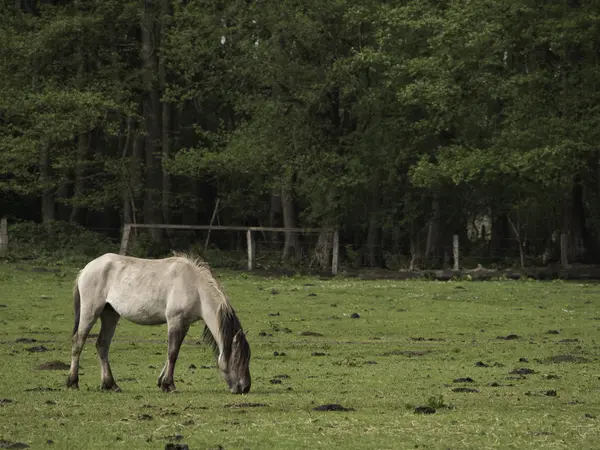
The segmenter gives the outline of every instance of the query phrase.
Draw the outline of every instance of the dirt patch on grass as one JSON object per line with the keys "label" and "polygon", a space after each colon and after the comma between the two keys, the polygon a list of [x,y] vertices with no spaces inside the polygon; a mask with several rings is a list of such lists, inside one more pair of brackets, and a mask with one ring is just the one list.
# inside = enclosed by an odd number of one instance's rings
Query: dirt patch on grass
{"label": "dirt patch on grass", "polygon": [[535,392],[529,391],[524,394],[527,396],[540,396],[557,397],[557,391],[555,390],[547,390],[545,391]]}
{"label": "dirt patch on grass", "polygon": [[36,388],[31,388],[25,389],[25,392],[52,392],[59,391],[60,389],[48,387],[34,387]]}
{"label": "dirt patch on grass", "polygon": [[272,378],[274,379],[289,379],[290,377],[289,375],[285,374],[279,374],[281,375],[277,375]]}
{"label": "dirt patch on grass", "polygon": [[314,336],[321,337],[324,335],[322,334],[317,332],[309,331],[304,331],[298,334],[301,336]]}
{"label": "dirt patch on grass", "polygon": [[37,340],[33,338],[18,338],[14,341],[17,343],[33,343],[37,342]]}
{"label": "dirt patch on grass", "polygon": [[506,336],[498,336],[497,339],[502,340],[515,340],[520,339],[520,336],[519,336],[515,334],[510,334]]}
{"label": "dirt patch on grass", "polygon": [[69,370],[70,366],[67,364],[60,361],[51,361],[42,364],[38,366],[38,370]]}
{"label": "dirt patch on grass", "polygon": [[230,404],[224,405],[224,407],[229,408],[248,408],[261,407],[265,407],[269,406],[267,404],[259,403],[233,403],[235,404]]}
{"label": "dirt patch on grass", "polygon": [[532,369],[526,368],[517,368],[508,373],[518,375],[526,375],[533,374],[536,372]]}
{"label": "dirt patch on grass", "polygon": [[189,446],[187,444],[169,443],[165,445],[165,450],[189,450]]}
{"label": "dirt patch on grass", "polygon": [[324,404],[313,408],[314,411],[355,411],[355,409],[353,408],[347,408],[339,404]]}
{"label": "dirt patch on grass", "polygon": [[567,354],[562,355],[558,355],[547,358],[544,362],[551,363],[585,363],[590,362],[588,358]]}
{"label": "dirt patch on grass", "polygon": [[463,387],[460,387],[452,389],[453,392],[460,393],[476,393],[480,392],[476,389],[469,388]]}
{"label": "dirt patch on grass", "polygon": [[432,342],[435,341],[439,342],[443,342],[446,340],[442,338],[432,338],[414,337],[410,337],[412,338],[408,338],[412,341],[428,341]]}
{"label": "dirt patch on grass", "polygon": [[44,352],[49,351],[51,350],[42,345],[39,346],[35,346],[27,348],[26,351],[30,352],[31,353]]}
{"label": "dirt patch on grass", "polygon": [[436,409],[430,406],[419,406],[414,409],[414,412],[417,414],[432,414],[436,413]]}
{"label": "dirt patch on grass", "polygon": [[163,439],[171,441],[179,441],[183,439],[184,437],[185,436],[178,434],[174,434],[176,435],[166,436]]}
{"label": "dirt patch on grass", "polygon": [[471,378],[469,377],[466,377],[462,378],[458,378],[453,380],[453,383],[472,383],[475,381]]}
{"label": "dirt patch on grass", "polygon": [[19,442],[14,442],[2,439],[0,441],[0,449],[23,449],[31,447],[27,444]]}
{"label": "dirt patch on grass", "polygon": [[416,351],[394,350],[395,351],[387,352],[380,355],[383,356],[395,356],[399,355],[402,356],[411,357],[424,356],[432,352],[428,350]]}

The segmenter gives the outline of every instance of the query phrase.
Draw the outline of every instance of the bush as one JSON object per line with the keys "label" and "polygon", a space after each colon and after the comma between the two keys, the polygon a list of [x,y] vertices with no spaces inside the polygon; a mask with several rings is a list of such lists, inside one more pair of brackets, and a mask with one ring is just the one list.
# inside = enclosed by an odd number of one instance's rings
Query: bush
{"label": "bush", "polygon": [[104,253],[118,251],[118,245],[105,235],[91,231],[79,225],[59,221],[44,223],[22,222],[9,225],[9,257],[16,259],[45,259],[55,263],[62,260],[75,261],[89,260]]}

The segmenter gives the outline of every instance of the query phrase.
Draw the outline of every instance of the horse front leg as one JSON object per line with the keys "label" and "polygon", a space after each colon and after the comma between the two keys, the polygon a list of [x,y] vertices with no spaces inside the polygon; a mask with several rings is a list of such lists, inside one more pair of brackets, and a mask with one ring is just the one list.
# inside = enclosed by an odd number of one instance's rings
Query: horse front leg
{"label": "horse front leg", "polygon": [[171,392],[175,390],[175,386],[173,378],[174,370],[177,358],[183,341],[189,329],[189,325],[183,325],[180,320],[168,321],[168,357],[167,362],[159,378],[159,385],[164,392]]}
{"label": "horse front leg", "polygon": [[162,382],[168,366],[168,358],[161,371],[158,379],[157,386],[160,387],[162,386]]}

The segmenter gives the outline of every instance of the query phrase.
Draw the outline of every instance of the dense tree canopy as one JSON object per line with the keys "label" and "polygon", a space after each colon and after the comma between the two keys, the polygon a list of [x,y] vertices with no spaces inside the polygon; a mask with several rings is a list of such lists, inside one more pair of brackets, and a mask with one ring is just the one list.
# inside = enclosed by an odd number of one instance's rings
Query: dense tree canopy
{"label": "dense tree canopy", "polygon": [[[0,2],[0,216],[46,222],[57,220],[116,229],[126,222],[208,224],[218,197],[221,222],[232,225],[339,227],[348,263],[397,267],[405,260],[417,265],[440,265],[447,257],[452,234],[458,233],[471,255],[483,258],[525,257],[535,260],[596,261],[600,242],[600,2],[596,0],[443,0],[407,0],[400,2],[368,0],[185,0],[87,0],[14,0]],[[492,234],[466,240],[470,225],[485,217]],[[286,235],[285,257],[293,255],[298,235]],[[165,234],[157,229],[151,238],[160,243]]]}

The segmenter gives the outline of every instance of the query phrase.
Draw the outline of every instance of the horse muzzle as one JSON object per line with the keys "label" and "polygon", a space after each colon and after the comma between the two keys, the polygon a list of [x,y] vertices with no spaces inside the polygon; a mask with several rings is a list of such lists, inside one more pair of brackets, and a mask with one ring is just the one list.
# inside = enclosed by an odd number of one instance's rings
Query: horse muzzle
{"label": "horse muzzle", "polygon": [[250,390],[251,384],[243,385],[239,383],[238,383],[232,386],[231,386],[230,390],[232,394],[247,394]]}

